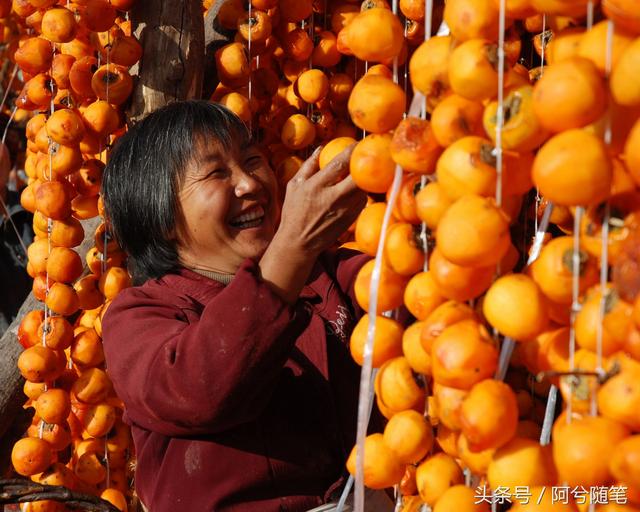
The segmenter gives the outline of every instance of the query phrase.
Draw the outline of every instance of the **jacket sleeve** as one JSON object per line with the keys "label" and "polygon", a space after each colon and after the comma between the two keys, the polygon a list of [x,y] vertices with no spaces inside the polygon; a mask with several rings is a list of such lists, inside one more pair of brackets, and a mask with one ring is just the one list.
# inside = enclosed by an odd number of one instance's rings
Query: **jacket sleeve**
{"label": "jacket sleeve", "polygon": [[108,368],[116,390],[125,403],[129,419],[142,428],[169,436],[184,436],[215,433],[255,419],[267,404],[279,375],[300,333],[304,328],[308,314],[303,306],[288,306],[258,277],[256,264],[244,263],[232,281],[206,304],[197,322],[189,322],[180,306],[168,303],[167,297],[155,296],[135,288],[123,291],[113,302],[105,315],[103,326],[104,345]]}
{"label": "jacket sleeve", "polygon": [[357,318],[359,318],[365,313],[356,301],[354,286],[356,278],[363,265],[372,259],[370,256],[351,249],[337,249],[336,251],[327,255],[326,265],[332,270],[334,277],[342,291],[350,300]]}

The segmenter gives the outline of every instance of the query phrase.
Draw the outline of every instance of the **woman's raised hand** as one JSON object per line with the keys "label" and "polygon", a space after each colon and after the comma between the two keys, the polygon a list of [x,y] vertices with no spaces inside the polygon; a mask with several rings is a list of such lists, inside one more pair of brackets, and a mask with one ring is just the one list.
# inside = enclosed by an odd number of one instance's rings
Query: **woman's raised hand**
{"label": "woman's raised hand", "polygon": [[319,149],[308,159],[304,162],[298,172],[288,183],[282,210],[281,222],[276,236],[284,235],[291,246],[313,257],[332,246],[337,240],[355,220],[366,203],[366,194],[357,188],[349,173],[349,161],[354,146],[350,146],[339,154],[327,165],[322,169],[318,168]]}
{"label": "woman's raised hand", "polygon": [[349,161],[354,145],[339,153],[325,168],[319,169],[319,148],[303,164],[287,186],[279,227],[272,241],[260,262],[262,276],[285,301],[292,303],[296,300],[319,254],[333,245],[355,220],[366,203],[366,194],[357,187],[349,174]]}

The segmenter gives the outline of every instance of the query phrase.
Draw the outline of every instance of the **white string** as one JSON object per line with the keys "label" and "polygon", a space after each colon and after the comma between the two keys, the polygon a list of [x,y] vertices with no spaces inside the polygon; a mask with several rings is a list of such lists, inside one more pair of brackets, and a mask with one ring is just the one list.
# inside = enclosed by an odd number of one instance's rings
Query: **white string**
{"label": "white string", "polygon": [[[356,467],[354,500],[355,512],[364,512],[364,446],[369,418],[368,412],[372,401],[371,393],[372,361],[373,345],[375,334],[375,322],[377,315],[378,292],[379,290],[382,259],[386,235],[390,219],[402,182],[402,167],[396,165],[389,198],[384,216],[373,269],[370,280],[369,301],[369,319],[366,340],[363,355],[363,363],[361,372],[356,441]],[[394,82],[397,83],[397,56],[393,62],[393,74]],[[398,0],[393,0],[392,11],[397,16]],[[411,108],[418,107],[415,95]]]}
{"label": "white string", "polygon": [[[584,211],[583,207],[579,206],[575,208],[574,222],[572,264],[572,301],[570,319],[569,346],[569,364],[570,372],[575,371],[575,319],[580,309],[579,298],[580,270],[581,265],[580,258],[580,227],[581,221]],[[569,385],[570,395],[567,401],[567,423],[571,423],[572,419],[572,383]]]}
{"label": "white string", "polygon": [[15,117],[16,112],[17,110],[17,106],[15,106],[12,110],[11,114],[6,126],[5,127],[2,138],[2,143],[4,144],[5,143],[9,128]]}
{"label": "white string", "polygon": [[[531,265],[537,258],[541,250],[545,234],[549,224],[550,218],[553,208],[552,204],[548,203],[546,207],[536,233],[527,263],[525,268]],[[502,343],[498,366],[494,378],[497,380],[504,380],[515,346],[515,341],[509,337],[505,337]]]}
{"label": "white string", "polygon": [[[375,331],[375,321],[377,312],[378,292],[382,262],[382,257],[387,230],[392,211],[395,204],[402,181],[402,170],[400,166],[396,166],[387,206],[383,219],[380,237],[376,253],[376,257],[370,281],[369,312],[369,321],[367,335],[363,353],[363,361],[361,373],[358,409],[358,416],[356,446],[355,507],[355,512],[364,512],[364,484],[363,480],[364,464],[364,444],[368,422],[367,413],[369,406],[369,400],[371,384],[373,343]],[[409,115],[417,116],[422,100],[422,95],[416,91],[409,110]]]}
{"label": "white string", "polygon": [[[350,494],[352,488],[354,483],[354,479],[353,475],[349,475],[349,477],[342,492],[336,508],[336,512],[342,512],[349,494]],[[378,370],[377,368],[372,370],[370,396],[370,403],[367,422],[368,424],[373,406],[374,388],[373,384],[375,380]]]}
{"label": "white string", "polygon": [[5,104],[11,89],[13,82],[14,81],[18,71],[18,66],[19,65],[15,64],[9,81],[5,89],[4,94],[2,100],[0,104],[0,110],[1,112],[4,108]]}
{"label": "white string", "polygon": [[[420,228],[420,232],[419,236],[420,240],[423,245],[424,256],[423,271],[427,272],[429,268],[429,264],[428,235],[426,223],[422,221]],[[425,29],[424,40],[427,41],[431,38],[432,34],[433,2],[433,0],[425,0]],[[422,119],[426,119],[427,109],[427,98],[425,94],[421,107],[420,118]],[[420,179],[421,189],[425,188],[428,181],[427,176],[423,174]]]}
{"label": "white string", "polygon": [[549,390],[540,438],[540,444],[544,446],[549,444],[554,420],[558,389],[555,385],[551,385]]}
{"label": "white string", "polygon": [[497,175],[495,196],[497,206],[501,208],[502,202],[503,149],[502,144],[502,135],[504,120],[504,75],[505,57],[504,50],[505,28],[505,0],[500,0],[499,21],[498,54],[498,100],[496,130],[496,145],[495,149],[496,157],[496,169]]}
{"label": "white string", "polygon": [[5,213],[7,220],[11,226],[16,235],[18,241],[26,257],[27,255],[27,248],[12,217],[10,214],[8,207],[0,194],[0,205]]}
{"label": "white string", "polygon": [[[604,208],[601,231],[600,283],[599,320],[597,324],[596,335],[596,373],[603,374],[605,370],[602,368],[603,352],[603,332],[604,328],[603,324],[606,313],[608,274],[609,261],[608,248],[610,213],[610,204],[607,199]],[[614,22],[610,20],[607,26],[606,57],[605,58],[605,75],[608,80],[612,66],[612,51],[614,31]],[[612,126],[611,111],[608,107],[605,117],[604,143],[609,147],[612,139]],[[591,402],[590,413],[595,416],[597,413],[597,403],[595,391],[591,395]]]}

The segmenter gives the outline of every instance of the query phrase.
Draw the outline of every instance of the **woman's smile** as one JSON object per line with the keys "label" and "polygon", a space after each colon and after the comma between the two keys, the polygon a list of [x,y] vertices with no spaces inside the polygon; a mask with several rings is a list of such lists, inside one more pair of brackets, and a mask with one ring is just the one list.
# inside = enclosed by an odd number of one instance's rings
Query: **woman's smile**
{"label": "woman's smile", "polygon": [[256,204],[245,209],[238,215],[232,218],[228,223],[233,229],[240,230],[255,228],[262,226],[265,216],[265,209],[260,204]]}

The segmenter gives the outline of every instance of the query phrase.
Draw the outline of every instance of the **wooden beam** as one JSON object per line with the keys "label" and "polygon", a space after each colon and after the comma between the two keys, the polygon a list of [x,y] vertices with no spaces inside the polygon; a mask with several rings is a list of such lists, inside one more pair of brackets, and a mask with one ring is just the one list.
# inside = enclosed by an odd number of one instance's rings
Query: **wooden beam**
{"label": "wooden beam", "polygon": [[131,12],[131,18],[133,31],[143,47],[143,55],[139,63],[131,71],[132,75],[137,75],[137,81],[128,115],[129,121],[135,123],[154,110],[174,101],[201,97],[202,91],[204,56],[204,24],[201,0],[187,0],[178,2],[174,0],[144,0],[136,3]]}

